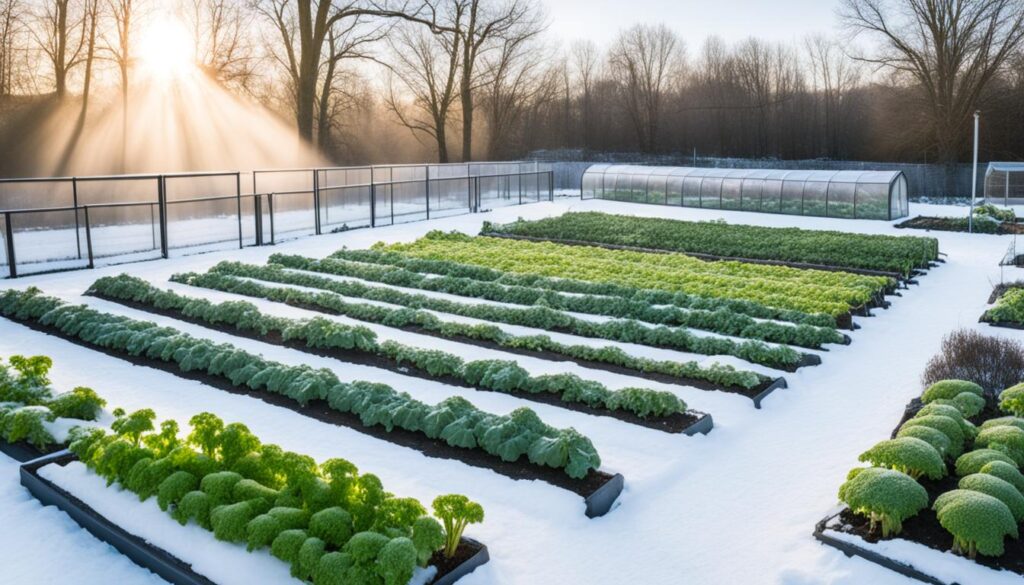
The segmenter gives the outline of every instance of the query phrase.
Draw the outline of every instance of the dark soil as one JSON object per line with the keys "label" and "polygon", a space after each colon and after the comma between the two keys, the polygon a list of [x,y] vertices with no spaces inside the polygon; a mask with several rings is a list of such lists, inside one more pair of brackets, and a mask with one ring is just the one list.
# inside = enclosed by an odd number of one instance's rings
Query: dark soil
{"label": "dark soil", "polygon": [[[903,529],[897,538],[915,542],[936,550],[951,551],[953,543],[953,536],[940,525],[935,512],[929,507],[914,517],[903,522]],[[999,570],[1004,569],[1024,575],[1024,540],[1007,538],[1005,542],[1006,551],[1003,556],[996,558],[978,555],[975,560],[979,564]],[[841,518],[848,526],[842,531],[860,536],[865,540],[873,543],[881,540],[880,531],[876,534],[869,531],[870,523],[868,519],[853,513],[849,509],[842,511]],[[949,474],[941,480],[933,481],[923,478],[918,481],[928,491],[930,504],[943,493],[957,488],[959,480],[955,473],[953,462],[948,462]],[[989,403],[984,412],[969,420],[979,425],[989,419],[1005,416],[996,406],[997,398],[991,393],[988,397]],[[924,406],[919,399],[914,399],[907,407],[903,416],[891,436],[894,437],[900,426],[915,415]]]}
{"label": "dark soil", "polygon": [[[184,315],[181,311],[158,308],[134,301],[120,299],[100,294],[89,293],[89,295],[139,310],[171,318],[235,336],[286,347],[300,351],[345,362],[388,370],[404,375],[484,392],[496,392],[489,389],[472,386],[463,380],[453,376],[433,376],[426,371],[415,367],[411,364],[401,365],[388,358],[355,349],[349,350],[322,348],[312,348],[303,343],[295,341],[283,341],[280,331],[272,331],[264,336],[255,331],[243,330],[224,324],[212,324],[202,320]],[[562,401],[560,397],[551,393],[532,393],[519,392],[507,394],[518,398],[597,416],[605,416],[633,424],[670,433],[681,433],[700,420],[700,416],[690,413],[677,413],[669,416],[646,419],[629,412],[589,406],[583,403]]]}
{"label": "dark soil", "polygon": [[484,547],[479,543],[463,538],[457,548],[455,553],[452,558],[445,557],[443,551],[436,551],[429,561],[428,566],[435,566],[438,572],[434,580],[439,580],[456,569],[462,564],[467,561],[480,551]]}
{"label": "dark soil", "polygon": [[[963,218],[933,217],[923,216],[919,216],[895,225],[896,228],[902,228],[957,232],[968,232],[967,221]],[[1017,223],[1003,222],[998,225],[996,235],[1001,235],[1024,234],[1024,224]],[[989,232],[980,232],[976,231],[975,233],[991,233]]]}
{"label": "dark soil", "polygon": [[[704,390],[716,390],[743,395],[752,398],[770,386],[775,380],[764,376],[761,383],[753,388],[745,388],[741,386],[726,386],[699,379],[673,376],[659,373],[641,371],[603,362],[592,361],[544,351],[507,347],[491,341],[462,336],[445,336],[437,332],[413,325],[399,327],[388,325],[400,330],[495,350],[517,355],[522,355],[550,361],[568,361],[589,368],[671,384],[682,384]],[[332,315],[343,316],[339,312],[313,304],[298,302],[286,302],[285,304],[306,310]]]}
{"label": "dark soil", "polygon": [[346,427],[367,435],[420,452],[429,457],[457,460],[471,466],[489,469],[513,479],[539,480],[586,497],[613,479],[614,475],[593,469],[582,479],[571,478],[563,470],[533,464],[524,458],[514,462],[506,462],[479,449],[465,449],[451,446],[442,441],[431,439],[424,434],[396,428],[389,432],[381,426],[366,427],[357,415],[334,410],[323,400],[315,400],[304,406],[286,396],[234,386],[227,378],[196,371],[183,372],[174,364],[141,356],[133,356],[111,349],[96,346],[66,335],[55,328],[44,326],[34,321],[8,318],[31,329],[61,338],[72,343],[139,366],[145,366],[163,371],[184,379],[195,381],[230,393],[251,397],[327,423]]}

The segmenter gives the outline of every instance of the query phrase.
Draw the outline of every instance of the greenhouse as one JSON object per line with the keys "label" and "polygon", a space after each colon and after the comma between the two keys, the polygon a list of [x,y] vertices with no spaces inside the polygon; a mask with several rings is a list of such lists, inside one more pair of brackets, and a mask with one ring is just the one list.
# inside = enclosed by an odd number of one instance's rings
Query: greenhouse
{"label": "greenhouse", "polygon": [[901,171],[836,171],[730,169],[597,164],[589,167],[582,177],[582,197],[679,206],[842,218],[892,220],[909,215],[907,180]]}
{"label": "greenhouse", "polygon": [[1024,200],[1024,162],[990,162],[986,170],[984,185],[984,195],[986,202],[1006,205],[1019,204]]}

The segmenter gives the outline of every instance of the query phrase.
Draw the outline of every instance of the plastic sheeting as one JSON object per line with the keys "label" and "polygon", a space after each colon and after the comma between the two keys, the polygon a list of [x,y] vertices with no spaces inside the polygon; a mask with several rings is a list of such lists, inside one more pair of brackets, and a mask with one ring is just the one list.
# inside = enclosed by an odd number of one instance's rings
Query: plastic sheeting
{"label": "plastic sheeting", "polygon": [[907,180],[901,171],[824,171],[772,170],[665,167],[599,164],[589,167],[582,177],[582,197],[645,203],[693,207],[843,218],[892,220],[909,215]]}
{"label": "plastic sheeting", "polygon": [[1010,204],[1015,204],[1024,198],[1024,163],[1018,162],[990,162],[987,168],[984,181],[984,196],[986,201],[995,203]]}

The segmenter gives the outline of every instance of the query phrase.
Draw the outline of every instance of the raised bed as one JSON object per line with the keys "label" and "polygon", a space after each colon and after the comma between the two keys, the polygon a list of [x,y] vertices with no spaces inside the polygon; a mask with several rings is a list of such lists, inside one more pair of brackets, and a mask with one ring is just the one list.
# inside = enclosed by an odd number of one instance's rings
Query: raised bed
{"label": "raised bed", "polygon": [[22,441],[15,443],[9,443],[4,441],[0,441],[0,451],[9,457],[19,462],[26,462],[64,449],[62,445],[55,445],[41,450],[34,446],[26,442]]}
{"label": "raised bed", "polygon": [[[979,555],[973,560],[950,553],[953,537],[940,525],[935,512],[928,507],[915,516],[903,521],[900,536],[883,540],[876,534],[871,534],[869,520],[853,513],[843,504],[834,509],[815,526],[814,537],[821,542],[838,549],[848,556],[856,555],[909,577],[937,585],[974,585],[988,569],[1014,573],[1024,578],[1024,540],[1008,538],[1005,542],[1005,554],[996,558]],[[954,472],[937,482],[922,478],[917,481],[928,491],[930,503],[940,494],[957,488],[958,478]],[[902,424],[914,416],[924,406],[919,399],[914,399],[907,406],[903,415],[890,436],[894,438]],[[975,424],[1004,415],[994,407],[995,397],[989,396],[990,407],[972,420]],[[934,562],[926,564],[921,558],[937,556]]]}
{"label": "raised bed", "polygon": [[[284,340],[277,331],[264,336],[252,330],[242,330],[223,324],[212,324],[201,319],[188,316],[179,310],[161,309],[142,303],[89,292],[91,296],[138,310],[167,317],[231,335],[289,348],[319,356],[331,358],[350,363],[368,366],[395,372],[404,375],[484,392],[498,392],[490,389],[473,386],[454,376],[435,376],[410,364],[398,365],[395,361],[364,351],[309,347],[304,343]],[[663,417],[646,419],[626,411],[592,407],[580,402],[566,402],[554,393],[501,393],[512,397],[597,416],[605,416],[640,426],[670,433],[680,433],[690,436],[697,434],[706,434],[713,429],[713,420],[710,414],[694,411]]]}
{"label": "raised bed", "polygon": [[[109,544],[137,564],[175,585],[214,585],[213,581],[194,571],[189,563],[131,533],[110,521],[70,493],[39,475],[38,471],[48,464],[65,465],[77,459],[75,455],[65,450],[36,459],[22,465],[20,469],[20,483],[45,506],[54,506],[63,511],[82,527],[100,540]],[[486,545],[463,537],[453,562],[434,563],[439,572],[431,583],[435,585],[450,585],[490,560]]]}
{"label": "raised bed", "polygon": [[[942,231],[967,233],[969,229],[967,217],[940,217],[918,216],[895,225],[896,228],[922,229],[928,231]],[[1020,223],[1002,222],[997,224],[991,229],[984,231],[979,231],[979,225],[984,224],[984,220],[974,222],[974,233],[994,235],[1001,235],[1024,234],[1024,224]]]}
{"label": "raised bed", "polygon": [[585,500],[587,516],[593,518],[609,513],[624,484],[624,476],[592,469],[583,479],[570,478],[563,470],[533,464],[527,461],[507,462],[479,450],[463,449],[430,438],[422,434],[395,428],[390,432],[379,426],[364,426],[358,415],[333,410],[324,400],[311,401],[305,407],[285,396],[232,385],[227,379],[196,371],[184,372],[173,364],[141,356],[131,356],[111,349],[100,347],[66,336],[56,329],[30,320],[21,320],[8,318],[31,329],[61,338],[69,342],[139,366],[144,366],[163,371],[183,379],[195,381],[234,394],[247,396],[333,425],[342,426],[378,439],[415,450],[429,457],[457,460],[468,465],[488,469],[514,479],[539,480],[580,495]]}

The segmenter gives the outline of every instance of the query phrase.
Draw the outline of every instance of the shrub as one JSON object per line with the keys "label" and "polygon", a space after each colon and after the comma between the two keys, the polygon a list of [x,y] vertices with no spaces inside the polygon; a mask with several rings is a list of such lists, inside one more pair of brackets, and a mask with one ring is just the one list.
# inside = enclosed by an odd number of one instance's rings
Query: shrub
{"label": "shrub", "polygon": [[1024,495],[1024,475],[1015,466],[1002,461],[995,461],[985,464],[981,469],[980,473],[992,475],[1006,481],[1015,487]]}
{"label": "shrub", "polygon": [[56,417],[91,421],[95,420],[106,404],[105,400],[98,396],[91,388],[78,387],[70,392],[58,396],[46,405]]}
{"label": "shrub", "polygon": [[1024,465],[1024,431],[1014,426],[995,426],[981,431],[975,441],[975,447],[986,447],[1003,452],[1012,458],[1017,466]]}
{"label": "shrub", "polygon": [[435,515],[443,522],[446,536],[445,555],[448,559],[453,557],[457,549],[464,530],[468,524],[482,522],[484,518],[483,508],[477,503],[471,501],[463,495],[451,495],[438,496],[432,504]]}
{"label": "shrub", "polygon": [[945,401],[937,401],[926,405],[921,409],[915,417],[919,417],[931,415],[936,415],[945,416],[956,421],[960,427],[963,435],[966,441],[974,438],[977,434],[977,430],[976,426],[965,418],[961,410],[953,404],[940,404]]}
{"label": "shrub", "polygon": [[953,551],[974,558],[978,553],[988,556],[1001,556],[1004,552],[1004,538],[1009,535],[1016,538],[1018,534],[1017,525],[1009,508],[999,499],[977,491],[957,489],[940,495],[936,500],[933,506],[941,525],[954,536]]}
{"label": "shrub", "polygon": [[940,431],[930,427],[922,426],[902,426],[897,433],[897,438],[904,437],[911,437],[925,441],[943,456],[946,456],[949,452],[951,443],[949,438]]}
{"label": "shrub", "polygon": [[955,379],[971,381],[988,390],[995,391],[1007,388],[1024,380],[1024,344],[1010,339],[988,336],[966,329],[951,332],[943,339],[941,351],[929,361],[922,378],[923,383],[927,386],[942,380]]}
{"label": "shrub", "polygon": [[1019,383],[1002,391],[999,398],[999,406],[1003,411],[1019,417],[1024,417],[1024,383]]}
{"label": "shrub", "polygon": [[976,394],[969,392],[961,392],[950,401],[961,411],[966,418],[972,418],[980,414],[987,406],[987,402],[985,398]]}
{"label": "shrub", "polygon": [[914,516],[928,505],[929,498],[926,490],[909,476],[897,471],[873,467],[853,469],[849,474],[847,480],[839,489],[839,499],[847,504],[854,513],[866,516],[870,519],[870,529],[872,533],[880,524],[882,531],[882,536],[886,538],[901,533],[903,521]]}
{"label": "shrub", "polygon": [[946,467],[943,461],[942,454],[926,441],[911,437],[902,437],[880,442],[861,455],[858,459],[863,462],[869,462],[875,466],[888,468],[905,473],[915,479],[923,475],[934,480],[940,479],[946,475]]}
{"label": "shrub", "polygon": [[976,383],[964,380],[952,379],[945,379],[937,382],[929,386],[922,395],[922,400],[927,404],[939,399],[951,400],[958,395],[965,392],[983,396],[984,392],[983,388]]}
{"label": "shrub", "polygon": [[979,473],[982,468],[987,464],[994,461],[1002,461],[1012,465],[1016,466],[1013,460],[1003,452],[991,449],[976,449],[972,451],[964,454],[957,458],[955,465],[957,476],[961,477],[972,474]]}
{"label": "shrub", "polygon": [[963,451],[965,440],[964,434],[961,425],[954,419],[940,415],[923,415],[911,419],[905,422],[901,428],[919,426],[923,426],[935,429],[945,434],[950,441],[950,447],[948,453],[950,457],[958,457]]}
{"label": "shrub", "polygon": [[985,430],[993,427],[1002,426],[1012,426],[1024,430],[1024,418],[1013,416],[1007,416],[986,420],[980,427],[981,430]]}
{"label": "shrub", "polygon": [[1008,507],[1017,523],[1024,521],[1024,496],[1010,483],[993,475],[981,473],[964,476],[958,483],[958,488],[987,494],[1000,500]]}

